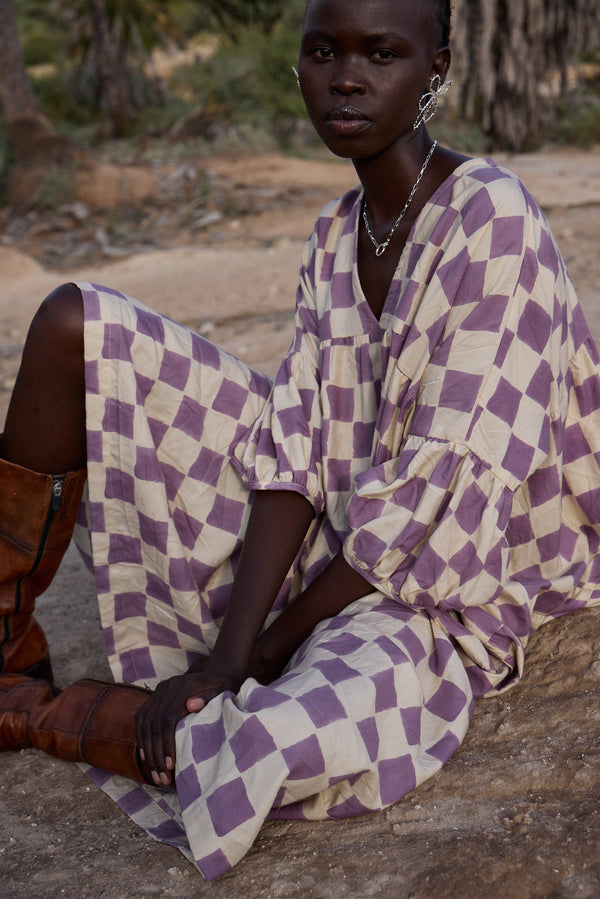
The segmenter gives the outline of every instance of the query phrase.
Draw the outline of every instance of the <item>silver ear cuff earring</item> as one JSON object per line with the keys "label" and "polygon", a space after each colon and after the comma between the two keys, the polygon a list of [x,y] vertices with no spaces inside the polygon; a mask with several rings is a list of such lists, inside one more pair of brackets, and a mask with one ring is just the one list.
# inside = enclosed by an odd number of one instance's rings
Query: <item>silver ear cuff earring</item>
{"label": "silver ear cuff earring", "polygon": [[419,113],[413,127],[415,131],[423,124],[429,122],[438,111],[440,97],[446,94],[453,83],[452,80],[442,83],[440,76],[437,74],[431,78],[429,85],[429,90],[424,93],[419,102]]}
{"label": "silver ear cuff earring", "polygon": [[301,86],[299,73],[296,67],[292,65],[292,70],[294,73],[296,77],[297,84],[299,89],[301,89]]}

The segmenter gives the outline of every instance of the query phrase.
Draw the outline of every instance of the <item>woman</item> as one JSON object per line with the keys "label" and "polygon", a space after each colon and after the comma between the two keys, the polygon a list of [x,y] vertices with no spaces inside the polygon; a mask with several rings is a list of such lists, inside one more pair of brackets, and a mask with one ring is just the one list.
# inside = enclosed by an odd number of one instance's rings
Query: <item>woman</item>
{"label": "woman", "polygon": [[[90,773],[150,833],[190,854],[208,879],[225,872],[246,853],[266,816],[307,818],[355,816],[393,803],[438,770],[461,744],[475,698],[512,685],[521,674],[528,635],[545,620],[600,601],[598,359],[560,256],[540,210],[519,181],[490,162],[469,159],[433,144],[424,126],[449,72],[450,3],[408,0],[311,0],[307,6],[298,76],[312,122],[330,150],[353,161],[362,186],[325,208],[303,253],[293,345],[273,385],[205,341],[116,292],[90,285],[64,286],[44,303],[32,326],[2,441],[2,530],[10,562],[1,595],[5,626],[0,707],[0,745],[4,750],[29,745],[104,769]],[[37,676],[49,676],[46,641],[31,615],[34,598],[51,578],[71,528],[87,469],[89,499],[81,511],[78,540],[95,573],[109,657],[118,685],[83,680],[61,692]],[[25,488],[29,520],[21,523]]]}

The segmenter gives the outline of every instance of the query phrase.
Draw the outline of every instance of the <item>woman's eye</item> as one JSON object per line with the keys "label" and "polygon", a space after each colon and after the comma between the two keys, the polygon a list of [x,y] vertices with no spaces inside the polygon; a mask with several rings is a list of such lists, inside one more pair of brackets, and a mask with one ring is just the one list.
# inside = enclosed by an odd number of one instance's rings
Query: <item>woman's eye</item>
{"label": "woman's eye", "polygon": [[396,55],[392,50],[381,49],[376,51],[372,54],[372,58],[378,61],[388,61],[396,57]]}
{"label": "woman's eye", "polygon": [[313,57],[320,59],[328,59],[333,58],[334,54],[330,47],[317,47],[312,52]]}

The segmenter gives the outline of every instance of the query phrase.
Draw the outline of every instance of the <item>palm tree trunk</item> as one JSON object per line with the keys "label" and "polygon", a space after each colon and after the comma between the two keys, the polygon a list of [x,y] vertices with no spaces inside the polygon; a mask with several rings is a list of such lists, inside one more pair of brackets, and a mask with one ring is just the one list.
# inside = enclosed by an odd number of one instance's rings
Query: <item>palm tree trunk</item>
{"label": "palm tree trunk", "polygon": [[460,111],[469,119],[478,121],[495,144],[512,150],[523,149],[536,143],[549,108],[543,96],[566,86],[568,65],[576,61],[578,54],[597,46],[600,38],[600,5],[597,0],[454,0],[454,44],[456,65],[453,70],[458,86]]}
{"label": "palm tree trunk", "polygon": [[124,134],[128,125],[134,120],[135,116],[127,98],[119,56],[119,51],[111,34],[109,19],[107,13],[105,0],[89,0],[93,24],[94,42],[103,100],[112,126],[113,136],[119,137]]}
{"label": "palm tree trunk", "polygon": [[35,95],[24,64],[17,28],[13,0],[0,0],[0,98],[8,136],[14,150],[18,163],[28,163],[40,160],[51,162],[63,159],[69,148],[69,142],[57,132],[43,111]]}

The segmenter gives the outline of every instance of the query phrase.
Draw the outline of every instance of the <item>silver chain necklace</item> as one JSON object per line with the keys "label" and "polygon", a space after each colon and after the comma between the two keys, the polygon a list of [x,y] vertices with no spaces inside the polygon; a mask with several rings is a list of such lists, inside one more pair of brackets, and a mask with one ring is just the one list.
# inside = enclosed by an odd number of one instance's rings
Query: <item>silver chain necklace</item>
{"label": "silver chain necklace", "polygon": [[379,257],[383,255],[389,246],[390,242],[407,211],[412,201],[438,143],[437,139],[433,144],[425,160],[405,205],[384,242],[380,243],[376,240],[369,223],[367,211],[367,203],[366,196],[363,204],[362,215],[366,230],[369,237],[375,248],[376,256]]}

